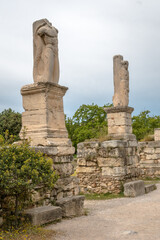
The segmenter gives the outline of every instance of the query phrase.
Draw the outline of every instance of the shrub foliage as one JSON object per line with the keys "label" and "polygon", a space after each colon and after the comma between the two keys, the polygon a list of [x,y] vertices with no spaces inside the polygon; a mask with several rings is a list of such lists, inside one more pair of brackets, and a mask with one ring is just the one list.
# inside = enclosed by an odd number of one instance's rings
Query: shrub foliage
{"label": "shrub foliage", "polygon": [[87,139],[97,138],[102,134],[106,134],[107,136],[107,130],[108,130],[107,126],[106,113],[104,110],[104,107],[108,106],[108,107],[112,105],[104,105],[103,107],[99,107],[98,105],[91,104],[93,105],[88,105],[82,104],[84,105],[80,106],[73,116],[72,118],[66,118],[66,125],[69,135],[69,136],[72,141],[74,146],[76,147],[76,145],[80,142],[82,142]]}
{"label": "shrub foliage", "polygon": [[132,121],[133,121],[132,125],[133,129],[133,134],[135,134],[138,141],[139,140],[144,139],[144,137],[150,134],[152,134],[154,133],[154,129],[160,127],[160,116],[150,116],[150,111],[147,110],[142,112],[137,116],[133,116]]}
{"label": "shrub foliage", "polygon": [[10,109],[6,109],[0,113],[0,136],[1,134],[4,138],[5,136],[6,131],[8,131],[9,135],[13,135],[16,141],[17,140],[19,139],[19,134],[21,127],[21,114],[17,112],[17,113],[11,109],[9,108]]}
{"label": "shrub foliage", "polygon": [[[92,104],[93,105],[84,105],[80,106],[78,110],[75,113],[72,118],[66,118],[66,125],[69,135],[69,136],[72,141],[74,146],[76,147],[79,142],[82,142],[86,140],[96,138],[100,138],[107,135],[108,131],[108,127],[107,123],[106,114],[103,108],[107,106],[108,107],[113,106],[110,104],[105,105],[102,107],[100,107],[96,105]],[[135,134],[138,141],[139,140],[144,139],[144,137],[150,134],[154,134],[154,128],[159,128],[160,126],[160,116],[150,116],[150,111],[147,110],[142,112],[138,115],[137,116],[133,116],[132,120],[133,122],[132,126],[133,128],[133,134]]]}
{"label": "shrub foliage", "polygon": [[52,159],[43,156],[43,154],[39,152],[36,152],[32,149],[25,142],[20,145],[13,145],[3,144],[0,148],[0,202],[2,209],[2,213],[5,218],[9,216],[13,216],[17,217],[19,210],[21,210],[27,206],[27,204],[31,198],[31,196],[34,192],[35,187],[39,185],[43,185],[44,192],[50,189],[53,189],[55,181],[57,180],[57,176],[53,170],[52,165]]}

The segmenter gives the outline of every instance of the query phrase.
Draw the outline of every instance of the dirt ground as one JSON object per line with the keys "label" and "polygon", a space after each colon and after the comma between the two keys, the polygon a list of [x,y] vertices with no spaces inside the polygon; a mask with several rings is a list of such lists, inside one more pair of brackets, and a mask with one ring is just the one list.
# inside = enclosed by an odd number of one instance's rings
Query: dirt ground
{"label": "dirt ground", "polygon": [[56,224],[50,225],[46,228],[55,230],[58,233],[55,240],[127,240],[160,240],[160,184],[157,184],[157,190],[142,196],[134,198],[124,198],[109,200],[89,200],[85,201],[85,206],[88,210],[88,215],[67,220],[62,220],[62,222]]}

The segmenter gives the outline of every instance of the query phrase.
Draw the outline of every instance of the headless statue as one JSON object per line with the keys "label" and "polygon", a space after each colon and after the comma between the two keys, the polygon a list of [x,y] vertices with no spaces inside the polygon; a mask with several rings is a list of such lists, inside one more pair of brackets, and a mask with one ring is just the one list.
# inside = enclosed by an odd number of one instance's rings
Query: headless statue
{"label": "headless statue", "polygon": [[59,80],[59,69],[58,48],[58,30],[54,27],[52,25],[47,19],[40,19],[42,20],[35,21],[33,24],[33,47],[34,61],[33,74],[34,82],[47,82],[54,83],[58,84]]}
{"label": "headless statue", "polygon": [[120,55],[115,55],[113,59],[114,65],[113,70],[114,68],[114,90],[113,103],[114,107],[123,106],[128,106],[129,100],[129,78],[128,65],[128,61],[123,61],[123,57]]}

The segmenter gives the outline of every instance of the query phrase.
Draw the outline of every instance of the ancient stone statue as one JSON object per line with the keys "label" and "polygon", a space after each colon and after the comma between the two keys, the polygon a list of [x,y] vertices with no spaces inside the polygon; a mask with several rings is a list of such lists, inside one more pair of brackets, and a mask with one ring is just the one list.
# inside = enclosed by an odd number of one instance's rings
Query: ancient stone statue
{"label": "ancient stone statue", "polygon": [[123,56],[119,55],[115,55],[117,56],[114,56],[113,61],[114,67],[113,65],[114,75],[114,90],[113,103],[114,107],[121,106],[128,106],[129,100],[129,78],[128,65],[128,61],[123,61]]}
{"label": "ancient stone statue", "polygon": [[34,82],[50,82],[58,84],[59,80],[59,69],[58,48],[58,37],[57,39],[58,34],[58,30],[54,27],[52,25],[47,19],[40,19],[42,20],[35,21],[33,24],[33,47],[34,61],[33,74]]}

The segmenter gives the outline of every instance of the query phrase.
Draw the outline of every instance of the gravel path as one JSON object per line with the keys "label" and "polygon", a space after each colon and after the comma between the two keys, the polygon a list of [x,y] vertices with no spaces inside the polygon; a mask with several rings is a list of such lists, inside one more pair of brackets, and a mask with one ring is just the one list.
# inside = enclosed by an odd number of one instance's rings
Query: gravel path
{"label": "gravel path", "polygon": [[56,240],[127,240],[160,240],[160,184],[157,184],[157,190],[145,195],[135,198],[125,198],[109,200],[91,200],[93,201],[85,200],[85,208],[89,210],[88,216],[84,216],[75,218],[68,220],[62,220],[62,222],[48,226],[47,229],[52,229],[56,231],[61,234],[57,234]]}

